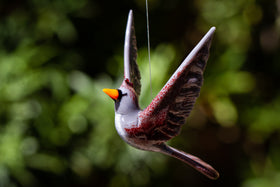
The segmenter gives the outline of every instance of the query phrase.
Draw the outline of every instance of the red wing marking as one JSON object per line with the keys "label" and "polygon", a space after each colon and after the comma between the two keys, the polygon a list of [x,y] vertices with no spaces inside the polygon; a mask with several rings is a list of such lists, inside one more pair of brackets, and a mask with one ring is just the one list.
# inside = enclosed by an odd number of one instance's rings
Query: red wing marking
{"label": "red wing marking", "polygon": [[187,57],[158,94],[147,108],[139,114],[140,123],[140,127],[145,130],[150,129],[147,132],[150,139],[167,140],[179,134],[180,128],[185,122],[191,111],[196,100],[199,95],[203,80],[203,72],[205,68],[209,55],[209,51],[211,42],[215,28],[211,28],[209,31]]}

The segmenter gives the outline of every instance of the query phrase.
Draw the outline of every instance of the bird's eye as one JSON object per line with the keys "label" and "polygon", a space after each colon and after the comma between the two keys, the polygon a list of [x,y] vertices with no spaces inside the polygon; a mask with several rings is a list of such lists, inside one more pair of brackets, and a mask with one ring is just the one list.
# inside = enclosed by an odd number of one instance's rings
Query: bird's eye
{"label": "bird's eye", "polygon": [[122,97],[127,95],[127,93],[124,93],[120,90],[118,90],[119,94],[118,99],[119,101]]}

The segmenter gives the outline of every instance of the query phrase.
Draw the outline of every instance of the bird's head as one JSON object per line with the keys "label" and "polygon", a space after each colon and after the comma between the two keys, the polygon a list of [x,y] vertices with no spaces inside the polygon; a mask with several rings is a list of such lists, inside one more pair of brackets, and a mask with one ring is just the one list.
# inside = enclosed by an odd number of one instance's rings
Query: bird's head
{"label": "bird's head", "polygon": [[115,89],[108,89],[106,88],[102,90],[115,101],[115,112],[121,114],[127,114],[136,110],[139,110],[138,97],[132,86],[130,85],[125,81],[124,81],[120,87],[121,88]]}

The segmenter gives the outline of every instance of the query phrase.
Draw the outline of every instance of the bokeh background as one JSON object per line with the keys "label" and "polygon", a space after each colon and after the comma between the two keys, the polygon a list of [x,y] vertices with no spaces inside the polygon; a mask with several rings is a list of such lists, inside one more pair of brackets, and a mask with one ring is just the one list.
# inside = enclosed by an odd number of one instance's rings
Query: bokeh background
{"label": "bokeh background", "polygon": [[143,108],[151,102],[147,48],[145,5],[145,0],[98,1],[94,0],[12,0],[0,2],[0,187],[64,186],[73,187],[105,186],[112,187],[172,186],[259,187],[280,187],[280,38],[280,0],[149,0],[152,77],[153,98],[190,51],[208,30],[212,25],[217,28],[212,45],[211,53],[205,73],[205,81],[198,100],[180,135],[169,142],[173,146],[196,155],[213,165],[220,173],[220,178],[213,182],[179,161],[157,153],[140,151],[126,145],[117,134],[114,127],[114,112],[113,101],[101,91],[103,87],[116,88],[120,85],[123,75],[123,52],[124,34],[129,8],[134,10],[135,23],[138,46],[138,62],[142,76],[142,91],[140,103]]}

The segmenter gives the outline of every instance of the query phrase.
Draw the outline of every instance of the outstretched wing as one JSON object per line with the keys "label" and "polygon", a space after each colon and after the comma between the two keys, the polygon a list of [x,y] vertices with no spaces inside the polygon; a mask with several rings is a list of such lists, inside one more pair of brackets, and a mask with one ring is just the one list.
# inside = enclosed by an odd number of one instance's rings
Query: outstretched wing
{"label": "outstretched wing", "polygon": [[133,87],[137,94],[138,95],[140,95],[141,88],[141,84],[140,80],[141,78],[140,74],[136,60],[137,56],[137,50],[135,32],[133,17],[133,13],[131,9],[128,16],[128,18],[125,36],[124,53],[124,78],[129,81],[129,82]]}
{"label": "outstretched wing", "polygon": [[203,74],[209,55],[209,51],[211,43],[215,29],[213,26],[208,32],[191,52],[182,63],[180,66],[171,77],[149,106],[138,115],[141,121],[142,128],[149,132],[148,138],[152,140],[167,140],[179,134],[180,128],[185,122],[191,111],[197,98],[199,95],[203,80]]}

